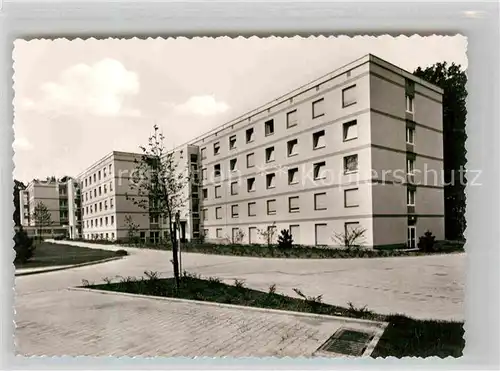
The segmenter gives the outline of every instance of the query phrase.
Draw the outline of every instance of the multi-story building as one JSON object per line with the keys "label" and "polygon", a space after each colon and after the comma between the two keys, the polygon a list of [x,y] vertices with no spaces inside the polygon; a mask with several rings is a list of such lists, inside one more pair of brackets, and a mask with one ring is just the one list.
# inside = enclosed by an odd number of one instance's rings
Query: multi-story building
{"label": "multi-story building", "polygon": [[140,204],[142,197],[131,185],[132,182],[141,180],[140,172],[136,171],[142,155],[137,153],[133,153],[113,151],[82,172],[78,177],[81,183],[82,191],[82,205],[81,209],[82,215],[83,237],[87,239],[118,240],[128,239],[130,233],[144,241],[157,242],[167,234],[164,220],[160,217],[151,213]]}
{"label": "multi-story building", "polygon": [[[34,180],[27,185],[26,189],[20,191],[20,218],[21,224],[30,234],[37,235],[42,228],[43,237],[50,237],[56,235],[66,235],[71,238],[78,238],[81,234],[81,229],[79,205],[80,201],[79,186],[78,181],[69,177],[65,177],[59,180],[53,177],[43,180]],[[39,226],[34,216],[35,208],[40,202],[45,206],[50,217],[50,225],[45,225]]]}
{"label": "multi-story building", "polygon": [[444,198],[442,180],[443,159],[442,118],[442,90],[373,55],[367,55],[203,135],[176,149],[176,153],[189,151],[190,156],[197,155],[196,170],[201,170],[201,191],[189,193],[200,198],[200,214],[194,207],[199,201],[195,197],[187,208],[194,215],[201,215],[200,224],[194,219],[185,222],[189,238],[200,232],[209,240],[221,241],[238,239],[246,243],[264,243],[265,239],[261,231],[289,229],[296,243],[307,245],[337,245],[333,235],[341,235],[354,229],[365,231],[362,237],[364,246],[415,246],[418,236],[429,230],[439,239],[444,239]]}

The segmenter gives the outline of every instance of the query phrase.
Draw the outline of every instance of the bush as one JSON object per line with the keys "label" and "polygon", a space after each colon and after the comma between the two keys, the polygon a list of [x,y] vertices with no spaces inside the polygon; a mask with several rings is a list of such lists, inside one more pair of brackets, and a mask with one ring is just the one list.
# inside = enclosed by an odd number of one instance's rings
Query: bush
{"label": "bush", "polygon": [[282,249],[291,248],[293,247],[293,239],[291,234],[289,230],[287,229],[282,229],[278,238],[278,247]]}
{"label": "bush", "polygon": [[14,248],[16,253],[15,263],[25,263],[32,258],[34,253],[35,247],[33,244],[33,239],[29,237],[24,229],[20,228],[21,229],[15,233],[14,240],[15,244]]}
{"label": "bush", "polygon": [[115,255],[120,256],[127,256],[128,254],[129,253],[125,250],[121,249],[119,251],[118,249],[115,253]]}
{"label": "bush", "polygon": [[433,252],[436,250],[434,249],[435,243],[435,236],[432,235],[432,232],[428,231],[426,232],[425,232],[424,236],[419,237],[419,241],[417,246],[420,251],[428,253],[429,252]]}

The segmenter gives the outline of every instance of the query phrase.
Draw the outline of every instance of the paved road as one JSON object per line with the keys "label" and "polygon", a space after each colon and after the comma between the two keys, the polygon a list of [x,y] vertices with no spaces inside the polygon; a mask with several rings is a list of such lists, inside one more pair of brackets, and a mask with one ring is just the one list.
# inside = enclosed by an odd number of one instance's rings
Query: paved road
{"label": "paved road", "polygon": [[[292,296],[297,296],[292,288],[299,288],[305,295],[312,296],[323,295],[323,302],[343,306],[350,302],[357,306],[366,306],[373,311],[384,314],[401,313],[419,319],[464,320],[464,291],[466,255],[462,254],[368,259],[272,259],[194,254],[183,254],[183,269],[204,276],[216,276],[231,284],[236,279],[244,280],[246,285],[253,288],[267,291],[270,285],[276,284],[277,291]],[[46,285],[60,287],[62,278],[66,286],[81,284],[81,280],[98,281],[104,277],[125,276],[141,276],[145,270],[157,271],[166,276],[171,276],[171,253],[151,250],[127,249],[133,254],[126,259],[110,263],[72,270],[62,274],[53,282],[49,279],[43,281],[20,283],[21,292],[26,285],[28,290],[43,289]],[[101,245],[102,248],[116,249],[116,247]],[[29,281],[39,281],[35,277]]]}

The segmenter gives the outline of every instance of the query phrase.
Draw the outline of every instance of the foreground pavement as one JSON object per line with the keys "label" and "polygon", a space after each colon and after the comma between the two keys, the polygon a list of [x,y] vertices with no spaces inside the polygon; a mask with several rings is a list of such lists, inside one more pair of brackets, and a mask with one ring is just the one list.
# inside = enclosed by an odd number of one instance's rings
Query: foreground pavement
{"label": "foreground pavement", "polygon": [[[369,356],[386,324],[364,321],[348,320],[315,316],[283,314],[278,312],[229,307],[128,296],[113,293],[107,294],[88,291],[73,291],[65,289],[48,292],[41,292],[17,296],[16,305],[16,350],[19,355],[30,356],[135,356],[148,357],[161,356],[212,357],[219,356],[246,357],[250,356],[263,357],[269,356],[310,357],[340,328],[368,331],[377,335],[364,354]],[[319,353],[320,356],[335,357],[336,353]]]}

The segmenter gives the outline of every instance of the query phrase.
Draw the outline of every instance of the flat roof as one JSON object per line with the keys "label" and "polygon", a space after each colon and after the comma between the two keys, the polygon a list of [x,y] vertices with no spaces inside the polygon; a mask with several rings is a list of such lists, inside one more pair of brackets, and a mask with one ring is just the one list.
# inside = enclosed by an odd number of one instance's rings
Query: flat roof
{"label": "flat roof", "polygon": [[435,85],[415,76],[411,73],[381,58],[369,53],[330,72],[297,88],[237,117],[230,121],[220,125],[180,145],[174,147],[171,151],[173,152],[182,148],[188,145],[192,145],[197,142],[231,126],[241,122],[255,115],[298,95],[340,75],[344,73],[368,62],[372,62],[390,70],[404,77],[412,80],[440,94],[443,94],[443,90]]}

